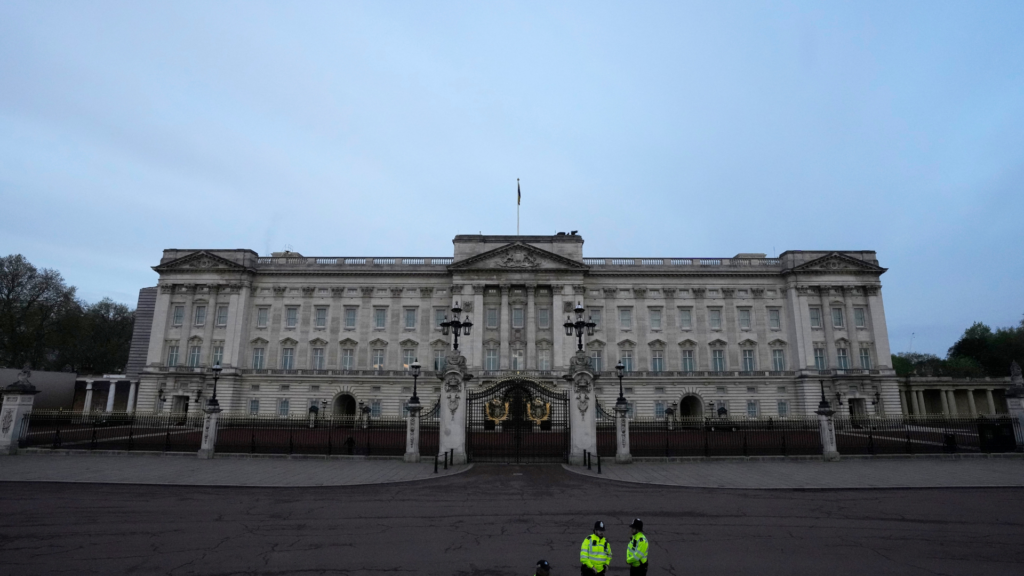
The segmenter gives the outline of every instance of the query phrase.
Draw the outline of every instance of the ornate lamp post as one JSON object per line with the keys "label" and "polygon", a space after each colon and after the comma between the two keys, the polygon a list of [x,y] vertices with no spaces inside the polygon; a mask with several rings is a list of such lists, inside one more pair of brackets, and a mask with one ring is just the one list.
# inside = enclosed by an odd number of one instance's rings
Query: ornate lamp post
{"label": "ornate lamp post", "polygon": [[617,463],[628,463],[632,461],[630,452],[628,416],[629,406],[627,401],[624,396],[622,382],[624,375],[625,367],[620,360],[615,367],[620,386],[620,391],[619,396],[614,407],[616,414],[616,439],[617,437],[616,460]]}
{"label": "ornate lamp post", "polygon": [[616,410],[623,409],[627,409],[628,402],[624,397],[623,390],[623,386],[622,382],[624,377],[625,367],[620,360],[615,367],[620,386],[620,393],[616,403]]}
{"label": "ornate lamp post", "polygon": [[222,368],[218,362],[210,369],[213,373],[213,384],[214,382],[212,397],[208,400],[207,407],[210,409],[219,408],[219,403],[217,399],[217,384]]}
{"label": "ornate lamp post", "polygon": [[828,461],[836,461],[840,458],[837,448],[836,437],[832,417],[836,413],[832,409],[825,395],[823,380],[819,380],[821,395],[821,399],[818,410],[816,412],[819,416],[819,423],[823,453],[823,460]]}
{"label": "ornate lamp post", "polygon": [[204,417],[203,431],[200,449],[197,456],[201,459],[208,459],[214,456],[218,427],[218,420],[221,410],[217,397],[217,384],[222,368],[218,362],[211,369],[213,375],[214,383],[213,392],[204,411],[206,413]]}
{"label": "ornate lamp post", "polygon": [[421,366],[417,359],[414,359],[414,362],[410,365],[411,373],[414,379],[414,385],[413,394],[410,400],[410,405],[419,405],[420,403],[417,392],[417,381],[419,376],[421,372]]}
{"label": "ornate lamp post", "polygon": [[410,370],[414,380],[413,394],[407,405],[408,413],[407,419],[406,442],[406,452],[404,457],[404,461],[413,463],[420,461],[419,447],[419,415],[421,408],[420,401],[418,397],[417,381],[421,371],[421,365],[416,358],[410,365]]}
{"label": "ornate lamp post", "polygon": [[575,334],[578,340],[578,350],[583,350],[583,342],[582,338],[585,331],[588,336],[593,336],[596,325],[592,320],[592,316],[589,320],[584,320],[584,313],[585,309],[581,302],[578,302],[574,310],[576,317],[576,322],[572,321],[571,317],[567,317],[567,321],[564,325],[566,336],[572,337]]}
{"label": "ornate lamp post", "polygon": [[451,309],[453,318],[451,321],[447,321],[447,316],[444,317],[444,321],[440,324],[443,335],[447,336],[451,330],[454,338],[453,343],[453,349],[458,351],[458,339],[461,331],[466,336],[470,335],[473,324],[470,320],[468,313],[463,321],[459,321],[459,315],[463,312],[458,302],[456,302],[454,307]]}

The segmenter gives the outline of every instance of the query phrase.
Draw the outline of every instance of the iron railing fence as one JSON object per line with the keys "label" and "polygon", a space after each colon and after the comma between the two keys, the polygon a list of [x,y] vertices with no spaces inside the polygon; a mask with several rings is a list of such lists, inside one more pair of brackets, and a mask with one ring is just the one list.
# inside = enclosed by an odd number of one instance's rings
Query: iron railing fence
{"label": "iron railing fence", "polygon": [[917,454],[940,453],[982,453],[1011,452],[1016,449],[1015,435],[1019,425],[1016,420],[1007,416],[995,417],[898,416],[892,417],[844,417],[835,419],[837,450],[840,454]]}
{"label": "iron railing fence", "polygon": [[674,420],[641,418],[630,421],[630,450],[632,455],[638,457],[709,457],[718,456],[821,455],[822,449],[817,418],[755,419],[736,420],[726,419],[678,419]]}
{"label": "iron railing fence", "polygon": [[439,451],[440,406],[440,399],[431,409],[421,411],[419,420],[420,430],[420,452],[421,456],[431,456],[438,455]]}
{"label": "iron railing fence", "polygon": [[221,414],[215,451],[226,453],[338,455],[405,455],[405,445],[406,419],[397,417],[361,419],[350,417],[335,417],[331,416],[316,418],[289,416]]}
{"label": "iron railing fence", "polygon": [[19,445],[23,447],[82,450],[158,451],[168,452],[193,452],[199,450],[202,437],[203,414],[96,412],[86,414],[59,410],[32,410],[28,432]]}

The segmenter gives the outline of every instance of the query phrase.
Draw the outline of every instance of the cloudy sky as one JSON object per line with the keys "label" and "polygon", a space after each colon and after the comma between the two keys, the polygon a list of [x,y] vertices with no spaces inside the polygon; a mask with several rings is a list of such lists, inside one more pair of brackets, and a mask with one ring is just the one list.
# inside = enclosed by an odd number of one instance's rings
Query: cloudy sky
{"label": "cloudy sky", "polygon": [[515,184],[522,178],[522,233],[542,234],[579,229],[587,256],[731,256],[739,252],[779,253],[788,249],[872,249],[878,252],[893,351],[914,350],[942,354],[974,320],[1002,327],[1020,322],[1024,305],[1024,2],[557,2],[49,2],[1,0],[0,16],[0,255],[21,253],[39,267],[56,268],[90,302],[107,297],[134,305],[138,289],[157,282],[151,269],[165,248],[250,248],[264,254],[289,246],[307,256],[446,256],[456,233],[510,234],[516,227]]}

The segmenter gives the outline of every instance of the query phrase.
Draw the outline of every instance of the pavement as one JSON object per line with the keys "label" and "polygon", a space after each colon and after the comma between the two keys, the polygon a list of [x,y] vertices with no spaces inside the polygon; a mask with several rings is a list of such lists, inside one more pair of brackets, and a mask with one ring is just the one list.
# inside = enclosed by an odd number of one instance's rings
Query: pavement
{"label": "pavement", "polygon": [[408,464],[396,459],[322,458],[246,458],[234,457],[200,460],[193,454],[183,455],[98,454],[82,453],[23,453],[16,456],[0,457],[0,482],[47,482],[203,486],[283,487],[350,486],[428,480],[467,471],[472,466],[451,466],[446,471],[442,464],[435,475],[433,461],[416,464]]}
{"label": "pavement", "polygon": [[[0,575],[84,576],[117,574],[314,576],[321,575],[369,576],[384,573],[435,576],[506,576],[531,574],[538,558],[550,561],[555,575],[578,574],[579,545],[597,519],[605,522],[614,557],[608,576],[626,576],[625,547],[632,518],[641,517],[650,542],[650,574],[718,576],[755,575],[905,576],[1016,575],[1024,574],[1024,488],[939,488],[928,490],[739,490],[692,488],[607,481],[568,472],[559,465],[476,465],[465,472],[429,480],[372,485],[281,488],[0,482]],[[88,461],[90,457],[22,456],[0,459],[0,467],[7,468],[12,461]],[[289,465],[354,465],[354,461],[320,462],[283,461]],[[275,465],[268,459],[241,464]],[[390,461],[367,461],[368,465],[391,465]],[[135,457],[114,457],[124,465]]]}
{"label": "pavement", "polygon": [[697,460],[689,462],[639,462],[624,464],[602,461],[601,474],[593,461],[590,468],[565,465],[566,471],[595,478],[633,483],[696,488],[741,489],[859,489],[1024,487],[1024,457],[977,458],[877,458],[846,458],[836,462],[825,462],[819,459],[763,459],[758,461],[728,460]]}

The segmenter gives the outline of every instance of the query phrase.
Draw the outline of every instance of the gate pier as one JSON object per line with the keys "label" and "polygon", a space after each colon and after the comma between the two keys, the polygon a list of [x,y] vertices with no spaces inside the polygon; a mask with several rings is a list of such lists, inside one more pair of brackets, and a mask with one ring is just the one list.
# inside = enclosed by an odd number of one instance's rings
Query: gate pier
{"label": "gate pier", "polygon": [[439,454],[452,453],[452,463],[457,464],[467,463],[466,442],[467,414],[467,396],[466,383],[473,378],[466,366],[466,360],[456,348],[447,354],[443,369],[436,374],[443,382],[441,408],[439,416],[440,423],[439,432]]}
{"label": "gate pier", "polygon": [[594,388],[594,381],[600,376],[594,373],[590,357],[584,352],[579,349],[570,360],[570,371],[564,378],[570,383],[573,400],[570,412],[571,447],[569,457],[569,463],[573,465],[583,465],[586,452],[597,454],[596,416],[597,404]]}

